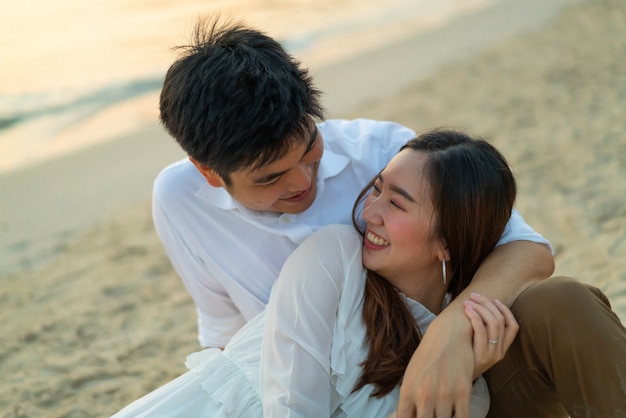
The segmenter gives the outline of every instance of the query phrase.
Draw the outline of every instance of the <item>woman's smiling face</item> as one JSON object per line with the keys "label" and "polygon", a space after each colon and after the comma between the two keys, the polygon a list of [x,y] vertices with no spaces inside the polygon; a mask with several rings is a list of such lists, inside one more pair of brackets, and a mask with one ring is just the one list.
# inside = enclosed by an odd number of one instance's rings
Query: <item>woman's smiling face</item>
{"label": "woman's smiling face", "polygon": [[415,278],[436,273],[440,275],[440,260],[437,253],[436,236],[433,230],[436,218],[434,211],[429,183],[424,171],[428,156],[421,152],[405,149],[395,156],[377,178],[371,191],[364,201],[363,217],[367,224],[364,237],[363,264],[368,268],[380,274],[401,290],[412,287]]}

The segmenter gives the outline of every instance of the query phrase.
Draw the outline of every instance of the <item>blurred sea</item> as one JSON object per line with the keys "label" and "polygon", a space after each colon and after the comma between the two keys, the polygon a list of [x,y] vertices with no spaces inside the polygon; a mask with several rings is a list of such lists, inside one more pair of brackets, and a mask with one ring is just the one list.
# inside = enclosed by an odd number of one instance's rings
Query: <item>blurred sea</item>
{"label": "blurred sea", "polygon": [[440,25],[457,15],[473,11],[497,0],[309,0],[55,0],[0,0],[0,174],[105,140],[157,119],[157,99],[165,72],[176,56],[171,47],[185,43],[197,18],[202,15],[218,12],[225,18],[239,19],[263,30],[278,40],[308,68],[320,67],[343,58]]}

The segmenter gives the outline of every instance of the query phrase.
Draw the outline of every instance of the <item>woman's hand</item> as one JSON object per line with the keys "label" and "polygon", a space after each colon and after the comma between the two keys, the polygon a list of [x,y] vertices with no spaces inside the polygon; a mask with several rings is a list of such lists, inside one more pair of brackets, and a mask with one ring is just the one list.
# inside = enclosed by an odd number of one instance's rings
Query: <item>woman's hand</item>
{"label": "woman's hand", "polygon": [[519,329],[518,324],[509,308],[497,300],[492,301],[477,294],[472,294],[471,299],[465,302],[465,313],[471,323],[473,331],[473,346],[476,377],[504,358],[506,352],[512,343]]}

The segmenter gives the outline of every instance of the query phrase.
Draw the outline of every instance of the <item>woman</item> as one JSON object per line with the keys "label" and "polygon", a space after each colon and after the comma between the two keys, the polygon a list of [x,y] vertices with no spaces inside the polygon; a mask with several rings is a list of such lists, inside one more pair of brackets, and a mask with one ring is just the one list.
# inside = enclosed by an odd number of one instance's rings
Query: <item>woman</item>
{"label": "woman", "polygon": [[[447,303],[464,289],[482,261],[495,246],[510,216],[516,193],[515,182],[505,160],[497,150],[487,143],[454,131],[436,130],[409,141],[361,194],[355,205],[353,217],[357,231],[347,226],[328,226],[317,231],[289,257],[275,285],[266,310],[252,320],[237,333],[223,351],[210,349],[189,355],[187,363],[189,372],[129,405],[113,417],[144,416],[232,416],[236,417],[267,416],[334,416],[382,417],[394,412],[403,372],[428,325]],[[474,329],[475,360],[483,371],[501,359],[517,332],[517,325],[509,310],[502,305],[476,296],[467,306],[466,312]],[[485,417],[489,405],[486,385],[480,377],[475,382],[471,408],[472,417]],[[455,411],[435,411],[437,415],[452,416]]]}

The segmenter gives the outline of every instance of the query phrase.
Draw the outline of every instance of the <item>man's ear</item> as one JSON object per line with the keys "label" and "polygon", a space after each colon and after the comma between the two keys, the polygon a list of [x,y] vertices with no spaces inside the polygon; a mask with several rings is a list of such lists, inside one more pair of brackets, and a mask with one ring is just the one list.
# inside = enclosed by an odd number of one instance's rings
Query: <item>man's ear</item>
{"label": "man's ear", "polygon": [[189,157],[190,160],[195,166],[198,170],[205,178],[210,185],[214,187],[224,187],[224,182],[221,177],[214,170],[207,166],[200,163],[191,157]]}

